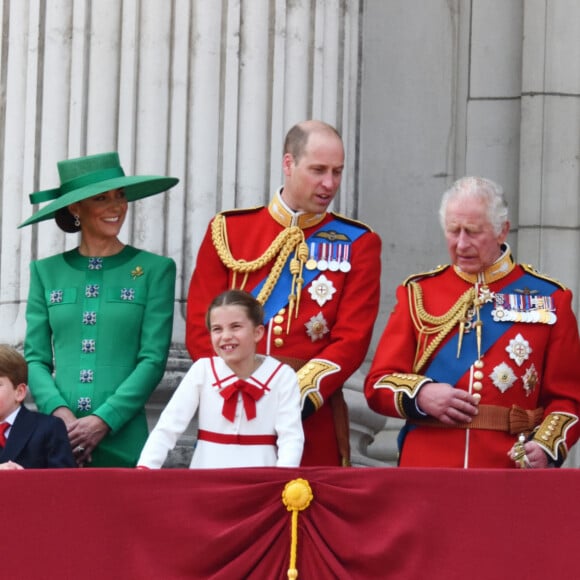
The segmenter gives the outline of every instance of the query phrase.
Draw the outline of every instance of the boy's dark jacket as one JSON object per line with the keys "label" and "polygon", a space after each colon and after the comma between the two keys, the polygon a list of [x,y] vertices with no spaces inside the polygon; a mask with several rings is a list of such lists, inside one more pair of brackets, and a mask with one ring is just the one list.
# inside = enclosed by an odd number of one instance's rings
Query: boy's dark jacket
{"label": "boy's dark jacket", "polygon": [[5,448],[0,450],[0,463],[11,461],[15,462],[26,468],[51,468],[76,467],[64,422],[60,418],[28,410],[23,404],[12,426]]}

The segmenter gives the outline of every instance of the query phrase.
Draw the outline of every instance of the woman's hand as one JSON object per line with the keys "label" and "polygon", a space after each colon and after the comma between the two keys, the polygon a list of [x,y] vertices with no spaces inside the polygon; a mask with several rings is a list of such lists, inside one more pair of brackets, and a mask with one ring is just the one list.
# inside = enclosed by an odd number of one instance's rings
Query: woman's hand
{"label": "woman's hand", "polygon": [[95,415],[90,415],[75,420],[67,426],[69,438],[77,464],[81,466],[92,461],[92,452],[109,432],[109,427],[102,419]]}

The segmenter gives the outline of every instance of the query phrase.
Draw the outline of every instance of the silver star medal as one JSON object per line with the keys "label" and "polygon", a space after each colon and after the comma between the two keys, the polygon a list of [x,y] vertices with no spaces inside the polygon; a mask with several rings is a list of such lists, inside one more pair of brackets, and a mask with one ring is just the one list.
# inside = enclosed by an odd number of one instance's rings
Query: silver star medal
{"label": "silver star medal", "polygon": [[515,361],[518,366],[522,366],[523,363],[528,359],[532,349],[530,346],[528,341],[524,339],[522,335],[518,333],[515,338],[510,340],[509,344],[505,349],[508,353],[511,359]]}
{"label": "silver star medal", "polygon": [[313,300],[317,302],[319,306],[323,306],[327,301],[331,300],[336,290],[331,280],[327,279],[323,273],[315,280],[311,284],[308,288],[308,290]]}
{"label": "silver star medal", "polygon": [[494,385],[503,393],[513,386],[517,378],[510,366],[503,362],[494,368],[490,376]]}
{"label": "silver star medal", "polygon": [[316,316],[314,316],[305,324],[306,328],[307,334],[311,339],[313,343],[314,342],[323,338],[323,336],[329,332],[328,323],[320,311]]}

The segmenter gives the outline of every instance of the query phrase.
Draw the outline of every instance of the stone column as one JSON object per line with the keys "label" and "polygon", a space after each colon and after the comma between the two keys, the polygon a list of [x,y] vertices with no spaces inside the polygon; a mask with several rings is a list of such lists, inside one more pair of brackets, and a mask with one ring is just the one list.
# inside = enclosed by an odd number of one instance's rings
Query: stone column
{"label": "stone column", "polygon": [[[578,312],[580,292],[580,75],[578,67],[580,56],[580,4],[574,0],[561,0],[554,2],[543,0],[526,0],[524,15],[523,45],[521,142],[518,239],[519,261],[532,263],[540,270],[559,279],[574,291],[574,309]],[[566,465],[580,466],[580,449],[577,445],[572,451]]]}

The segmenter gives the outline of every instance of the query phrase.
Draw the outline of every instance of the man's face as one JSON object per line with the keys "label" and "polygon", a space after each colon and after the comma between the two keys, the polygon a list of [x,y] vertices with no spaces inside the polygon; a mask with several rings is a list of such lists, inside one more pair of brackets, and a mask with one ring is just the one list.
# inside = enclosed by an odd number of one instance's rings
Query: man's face
{"label": "man's face", "polygon": [[337,136],[328,132],[314,132],[310,135],[304,151],[298,162],[288,153],[284,155],[283,164],[285,179],[282,197],[291,210],[317,214],[326,212],[334,198],[340,185],[344,163],[344,150],[341,139]]}
{"label": "man's face", "polygon": [[475,274],[483,271],[494,263],[499,257],[501,253],[501,245],[505,242],[509,229],[509,223],[505,224],[500,234],[495,233],[494,229],[488,218],[486,204],[484,200],[476,198],[464,198],[458,197],[449,201],[447,206],[445,224],[445,234],[448,250],[452,263],[459,267],[462,271],[471,274]]}

